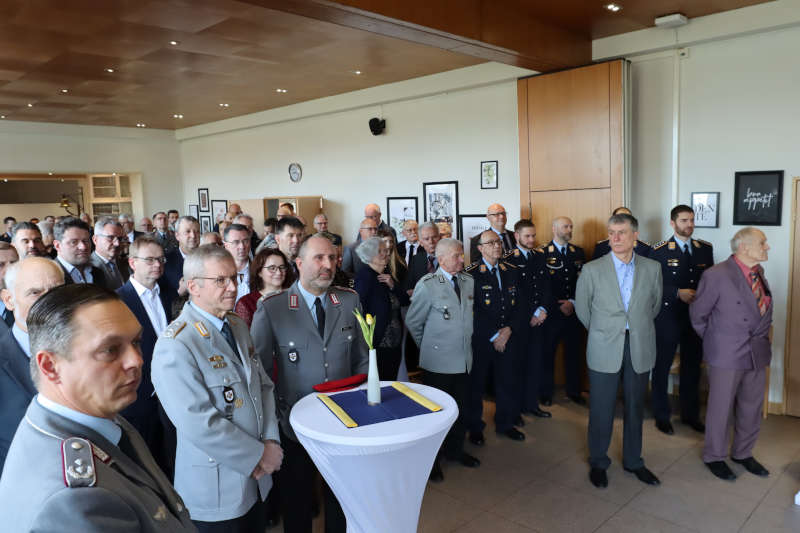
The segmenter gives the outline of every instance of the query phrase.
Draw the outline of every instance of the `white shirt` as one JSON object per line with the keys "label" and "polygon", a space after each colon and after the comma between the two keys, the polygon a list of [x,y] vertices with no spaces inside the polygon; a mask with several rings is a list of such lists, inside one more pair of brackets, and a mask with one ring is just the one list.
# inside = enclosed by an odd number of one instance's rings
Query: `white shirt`
{"label": "white shirt", "polygon": [[409,265],[411,258],[415,255],[420,244],[418,241],[414,243],[409,243],[411,242],[406,241],[406,255],[405,259],[406,265]]}
{"label": "white shirt", "polygon": [[129,280],[136,291],[143,305],[157,337],[161,335],[168,325],[166,315],[160,297],[160,287],[156,284],[152,290],[139,283],[133,276]]}
{"label": "white shirt", "polygon": [[237,272],[238,277],[237,292],[236,302],[238,303],[239,300],[250,292],[249,281],[249,268],[250,264],[248,262],[243,269]]}
{"label": "white shirt", "polygon": [[132,231],[127,234],[127,238],[131,244],[132,243],[133,243],[135,239],[135,235],[134,231]]}

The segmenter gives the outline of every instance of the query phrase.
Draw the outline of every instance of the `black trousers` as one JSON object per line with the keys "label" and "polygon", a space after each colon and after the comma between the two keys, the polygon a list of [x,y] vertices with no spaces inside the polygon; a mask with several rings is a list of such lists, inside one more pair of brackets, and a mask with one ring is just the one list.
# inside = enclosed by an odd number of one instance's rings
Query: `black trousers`
{"label": "black trousers", "polygon": [[463,447],[466,432],[464,410],[466,402],[470,376],[466,373],[450,374],[437,373],[424,370],[422,376],[423,384],[442,390],[451,396],[456,402],[459,412],[458,417],[448,432],[440,451],[448,460],[459,460],[463,454]]}
{"label": "black trousers", "polygon": [[402,357],[402,350],[401,345],[394,347],[380,347],[376,348],[377,361],[379,377],[381,381],[396,381],[398,376],[398,372]]}
{"label": "black trousers", "polygon": [[669,374],[678,345],[680,345],[679,393],[680,405],[680,415],[683,420],[699,420],[699,393],[700,369],[702,357],[702,341],[691,325],[688,310],[682,310],[675,314],[660,316],[655,320],[657,349],[656,362],[652,376],[652,410],[656,420],[669,421],[671,409],[667,390]]}
{"label": "black trousers", "polygon": [[590,386],[588,437],[590,456],[589,461],[592,468],[608,469],[611,461],[607,454],[612,435],[618,387],[621,378],[624,394],[623,443],[623,467],[630,469],[636,469],[645,465],[641,456],[642,442],[643,409],[647,384],[648,372],[637,374],[633,369],[630,350],[629,337],[626,333],[624,346],[622,367],[618,372],[607,373],[589,370]]}
{"label": "black trousers", "polygon": [[238,518],[216,522],[192,521],[200,533],[241,533],[264,532],[266,528],[266,509],[264,504],[259,498],[256,502],[246,514]]}
{"label": "black trousers", "polygon": [[496,432],[502,433],[512,428],[515,415],[514,373],[515,351],[518,347],[516,338],[512,336],[507,344],[504,352],[500,353],[495,350],[492,343],[487,340],[479,340],[473,339],[473,363],[470,378],[468,401],[466,408],[466,423],[468,431],[474,433],[482,431],[486,424],[482,421],[483,404],[483,396],[486,386],[487,375],[491,367],[493,372],[496,404],[495,419]]}
{"label": "black trousers", "polygon": [[567,395],[579,395],[581,391],[581,355],[580,350],[582,338],[581,333],[583,329],[576,315],[565,316],[559,310],[555,310],[548,318],[545,324],[545,351],[542,356],[542,368],[540,386],[540,393],[542,398],[552,398],[554,391],[554,378],[555,356],[558,344],[563,340],[564,344],[564,350],[566,389]]}
{"label": "black trousers", "polygon": [[515,416],[522,412],[530,412],[539,408],[541,369],[541,358],[543,349],[544,325],[535,327],[527,327],[526,338],[521,342],[516,354],[516,361],[514,373],[516,387],[515,391],[517,408]]}
{"label": "black trousers", "polygon": [[[302,445],[290,438],[281,430],[280,434],[282,446],[284,450],[284,460],[279,472],[281,505],[284,533],[311,533],[313,515],[312,510],[313,488],[317,470],[310,457]],[[340,504],[326,482],[324,486],[325,516],[325,533],[346,533],[346,520]]]}

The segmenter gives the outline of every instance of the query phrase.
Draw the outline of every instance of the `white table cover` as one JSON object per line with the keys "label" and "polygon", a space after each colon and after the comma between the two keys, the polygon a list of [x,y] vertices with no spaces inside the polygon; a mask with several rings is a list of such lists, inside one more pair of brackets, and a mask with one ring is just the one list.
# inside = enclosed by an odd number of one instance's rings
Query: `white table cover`
{"label": "white table cover", "polygon": [[[340,502],[347,519],[347,533],[411,533],[417,530],[420,508],[425,488],[436,454],[458,413],[455,401],[443,391],[419,384],[405,383],[410,387],[443,407],[441,411],[433,413],[354,428],[348,428],[312,393],[297,402],[290,413],[290,423],[298,438]],[[392,382],[382,382],[383,387]]]}

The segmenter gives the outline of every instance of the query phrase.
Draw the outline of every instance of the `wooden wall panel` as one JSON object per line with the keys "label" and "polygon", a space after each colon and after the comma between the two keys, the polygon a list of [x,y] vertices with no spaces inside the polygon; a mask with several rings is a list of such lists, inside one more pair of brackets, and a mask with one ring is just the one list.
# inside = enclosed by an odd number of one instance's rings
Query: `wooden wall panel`
{"label": "wooden wall panel", "polygon": [[610,198],[611,209],[624,204],[623,186],[624,182],[624,110],[623,79],[624,73],[622,60],[608,63],[609,67],[609,160],[610,164],[609,168],[611,193]]}
{"label": "wooden wall panel", "polygon": [[529,194],[534,213],[533,220],[537,228],[537,242],[542,245],[552,239],[552,220],[557,216],[566,216],[572,219],[574,226],[572,243],[584,248],[587,257],[591,257],[596,241],[607,238],[606,222],[609,216],[608,207],[610,203],[610,189],[597,189],[562,191],[534,191]]}
{"label": "wooden wall panel", "polygon": [[787,330],[784,360],[785,371],[783,396],[786,408],[786,414],[793,416],[800,416],[800,245],[800,185],[800,181],[796,178],[793,183],[794,187],[792,218],[793,223],[792,234],[793,254],[790,275],[790,290],[789,311],[787,319]]}
{"label": "wooden wall panel", "polygon": [[528,201],[531,188],[530,179],[529,154],[529,135],[528,120],[528,79],[522,79],[517,82],[518,90],[518,105],[519,151],[520,163],[519,167],[520,175],[520,191],[521,219],[531,217],[531,208]]}

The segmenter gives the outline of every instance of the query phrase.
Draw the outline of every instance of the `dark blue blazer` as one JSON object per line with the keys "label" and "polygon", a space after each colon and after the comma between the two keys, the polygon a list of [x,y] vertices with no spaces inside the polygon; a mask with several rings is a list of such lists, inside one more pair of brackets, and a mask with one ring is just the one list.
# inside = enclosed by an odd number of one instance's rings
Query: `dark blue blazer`
{"label": "dark blue blazer", "polygon": [[401,283],[395,282],[393,290],[377,280],[378,273],[368,265],[363,265],[357,273],[354,282],[354,288],[359,296],[362,308],[362,312],[372,314],[376,319],[376,323],[373,341],[375,346],[379,345],[387,327],[391,311],[391,305],[389,297],[391,291],[398,299],[401,306],[409,305],[409,298]]}
{"label": "dark blue blazer", "polygon": [[[155,415],[152,411],[154,404],[150,402],[154,389],[151,379],[151,364],[154,347],[158,337],[143,305],[131,282],[127,281],[123,286],[115,291],[136,317],[142,327],[141,351],[143,360],[142,377],[137,393],[137,400],[120,413],[126,417],[135,418],[150,414]],[[160,296],[168,324],[171,320],[171,307],[172,297],[168,289],[160,283]]]}
{"label": "dark blue blazer", "polygon": [[10,328],[2,327],[0,331],[0,474],[4,464],[10,445],[19,424],[23,418],[31,399],[36,395],[36,390],[30,375],[29,360],[13,336]]}
{"label": "dark blue blazer", "polygon": [[164,273],[161,279],[165,282],[166,286],[169,290],[170,295],[173,300],[177,293],[180,280],[183,275],[183,268],[184,260],[179,249],[175,249],[165,255],[167,261],[164,267]]}

